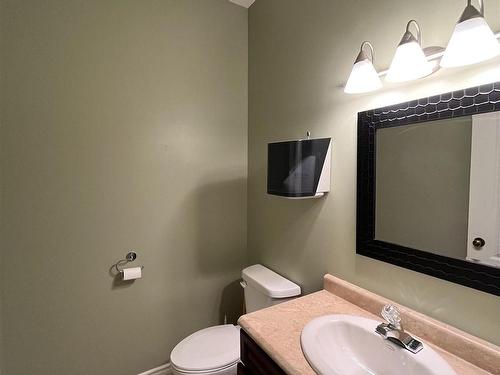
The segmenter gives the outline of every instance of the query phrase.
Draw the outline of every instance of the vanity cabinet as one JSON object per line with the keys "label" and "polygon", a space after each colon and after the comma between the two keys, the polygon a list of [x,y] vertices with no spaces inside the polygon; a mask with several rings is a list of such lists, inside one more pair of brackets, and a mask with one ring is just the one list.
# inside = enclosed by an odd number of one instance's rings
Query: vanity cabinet
{"label": "vanity cabinet", "polygon": [[241,361],[238,365],[238,375],[284,375],[286,374],[259,346],[243,329],[240,330],[241,354]]}

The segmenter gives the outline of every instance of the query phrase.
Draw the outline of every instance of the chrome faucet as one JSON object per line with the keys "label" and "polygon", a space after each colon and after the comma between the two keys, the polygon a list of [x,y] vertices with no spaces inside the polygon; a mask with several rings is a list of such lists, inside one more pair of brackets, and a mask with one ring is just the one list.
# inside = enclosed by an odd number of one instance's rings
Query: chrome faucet
{"label": "chrome faucet", "polygon": [[394,305],[385,305],[381,312],[381,316],[385,319],[387,323],[381,323],[376,328],[376,332],[386,339],[408,350],[413,353],[416,353],[423,349],[423,344],[404,331],[401,322],[401,316],[399,311]]}

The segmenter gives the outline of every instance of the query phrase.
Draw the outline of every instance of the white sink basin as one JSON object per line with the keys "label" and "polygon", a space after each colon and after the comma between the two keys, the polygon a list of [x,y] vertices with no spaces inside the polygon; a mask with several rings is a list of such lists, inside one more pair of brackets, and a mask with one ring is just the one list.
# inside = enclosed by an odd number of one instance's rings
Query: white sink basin
{"label": "white sink basin", "polygon": [[320,317],[313,320],[304,327],[301,336],[301,343],[303,352],[310,365],[319,375],[456,375],[453,369],[426,343],[421,351],[415,354],[384,339],[374,331],[380,322],[370,319],[355,316],[334,314]]}

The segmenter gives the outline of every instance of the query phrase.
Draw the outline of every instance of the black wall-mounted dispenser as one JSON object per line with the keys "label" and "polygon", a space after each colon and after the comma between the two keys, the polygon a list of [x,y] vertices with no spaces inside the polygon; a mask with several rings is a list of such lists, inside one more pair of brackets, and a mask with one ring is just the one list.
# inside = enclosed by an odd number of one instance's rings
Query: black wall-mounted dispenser
{"label": "black wall-mounted dispenser", "polygon": [[321,138],[268,143],[267,193],[269,194],[291,198],[316,198],[321,196],[330,191],[331,138]]}

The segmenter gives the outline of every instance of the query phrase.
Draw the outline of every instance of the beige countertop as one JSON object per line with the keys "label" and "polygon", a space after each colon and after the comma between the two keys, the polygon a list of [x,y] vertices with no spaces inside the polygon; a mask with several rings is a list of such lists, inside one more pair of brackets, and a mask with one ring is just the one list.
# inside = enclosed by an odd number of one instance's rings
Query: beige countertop
{"label": "beige countertop", "polygon": [[329,314],[348,314],[361,316],[377,320],[382,320],[373,313],[386,303],[392,303],[398,306],[402,312],[403,320],[408,331],[423,339],[424,343],[432,346],[454,369],[458,375],[471,375],[500,374],[500,348],[419,313],[413,311],[363,289],[327,274],[325,278],[325,290],[315,293],[242,316],[239,320],[240,325],[278,365],[289,374],[315,374],[302,353],[300,342],[301,331],[308,322],[317,317]]}

